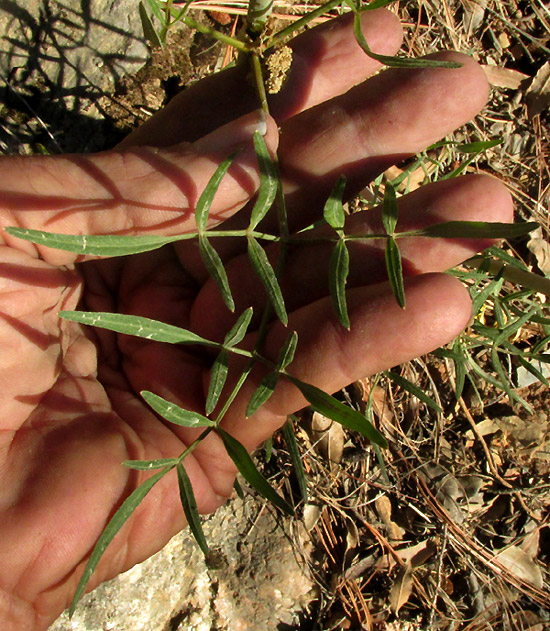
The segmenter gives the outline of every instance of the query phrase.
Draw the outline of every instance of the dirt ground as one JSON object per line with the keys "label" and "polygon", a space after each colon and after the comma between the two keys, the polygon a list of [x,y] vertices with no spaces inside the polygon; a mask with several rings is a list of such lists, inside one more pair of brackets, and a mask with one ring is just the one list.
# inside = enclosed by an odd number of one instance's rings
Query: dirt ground
{"label": "dirt ground", "polygon": [[[257,455],[265,474],[296,503],[300,520],[283,524],[297,553],[306,561],[317,588],[292,629],[323,630],[366,629],[374,631],[445,630],[550,630],[549,564],[550,558],[550,391],[542,382],[528,383],[517,362],[508,365],[516,393],[526,405],[481,378],[466,386],[458,402],[454,395],[455,369],[449,356],[434,354],[393,370],[428,392],[441,408],[437,412],[384,375],[354,384],[340,395],[361,409],[371,409],[375,421],[390,439],[390,449],[381,457],[361,438],[306,412],[297,434],[309,488],[309,501],[301,501],[286,442],[276,435],[271,459],[266,463],[263,451]],[[493,89],[490,102],[482,114],[452,137],[463,142],[501,138],[502,142],[469,163],[466,172],[492,173],[505,181],[514,195],[518,220],[537,220],[541,225],[538,243],[524,239],[503,247],[537,273],[550,273],[548,246],[550,177],[549,161],[550,149],[550,9],[542,0],[428,0],[393,5],[406,26],[404,52],[417,56],[448,47],[472,54],[485,68]],[[50,130],[43,129],[33,112],[40,111],[42,94],[35,92],[31,110],[5,102],[3,116],[20,134],[3,140],[5,153],[107,148],[168,101],[181,88],[222,67],[230,60],[226,48],[186,29],[176,30],[165,50],[154,49],[150,62],[133,77],[117,85],[114,94],[101,97],[97,104],[105,119],[80,132],[80,138],[95,138],[84,147],[75,145],[74,136],[56,134],[54,147]],[[238,27],[238,5],[218,2],[215,13],[200,12],[201,19],[229,33]],[[549,322],[529,322],[516,334],[523,349],[540,346],[538,352],[545,353]],[[402,190],[413,189],[429,178],[436,156],[434,152],[403,180]],[[476,357],[482,368],[492,375],[491,358],[481,352]],[[436,157],[448,169],[454,167],[455,153]],[[403,173],[410,163],[393,168],[386,176],[392,179]],[[485,325],[497,317],[489,308],[483,314]],[[544,296],[537,296],[542,313],[549,318]],[[282,4],[277,9],[282,13],[292,12]]]}

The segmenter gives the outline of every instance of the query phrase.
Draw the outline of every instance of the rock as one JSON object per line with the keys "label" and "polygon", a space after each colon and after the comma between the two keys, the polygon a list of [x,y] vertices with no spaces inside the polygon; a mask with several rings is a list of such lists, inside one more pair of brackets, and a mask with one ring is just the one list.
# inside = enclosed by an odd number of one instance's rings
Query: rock
{"label": "rock", "polygon": [[[0,88],[0,99],[4,104],[4,118],[2,139],[8,152],[21,151],[20,145],[30,142],[34,136],[48,130],[48,150],[57,151],[96,150],[103,147],[107,131],[101,109],[95,105],[102,95],[113,93],[115,83],[127,75],[136,73],[150,55],[144,39],[138,9],[138,0],[27,0],[23,2],[6,0],[0,4],[0,31],[4,35],[0,42],[0,74],[5,80]],[[21,129],[21,117],[35,119],[25,129]],[[78,126],[78,133],[70,133]],[[9,126],[15,115],[15,124]]]}
{"label": "rock", "polygon": [[211,631],[244,631],[251,630],[274,631],[284,625],[291,627],[316,594],[305,563],[298,557],[295,543],[278,521],[279,517],[260,500],[247,496],[244,501],[237,498],[204,521],[204,530],[212,552],[206,560],[187,530],[173,538],[166,547],[153,557],[93,591],[80,602],[71,621],[65,612],[47,631],[119,631],[126,630],[163,631],[168,628],[177,631]]}

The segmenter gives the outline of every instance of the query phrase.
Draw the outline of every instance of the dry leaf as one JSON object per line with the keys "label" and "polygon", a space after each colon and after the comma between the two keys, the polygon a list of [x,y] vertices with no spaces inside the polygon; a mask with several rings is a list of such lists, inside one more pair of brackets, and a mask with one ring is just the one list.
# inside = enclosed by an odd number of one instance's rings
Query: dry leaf
{"label": "dry leaf", "polygon": [[495,560],[507,569],[513,575],[518,579],[528,583],[538,589],[543,589],[543,577],[540,569],[530,557],[527,553],[517,546],[510,546],[497,554]]}
{"label": "dry leaf", "polygon": [[539,269],[546,275],[550,275],[550,245],[547,240],[543,238],[542,229],[538,228],[533,234],[527,244],[528,249],[535,255]]}
{"label": "dry leaf", "polygon": [[516,90],[520,88],[522,83],[530,79],[530,76],[513,69],[497,66],[483,65],[482,67],[489,83],[493,86],[503,88],[512,89]]}
{"label": "dry leaf", "polygon": [[338,423],[331,420],[316,411],[312,417],[311,425],[312,433],[312,438],[315,444],[315,450],[331,462],[331,466],[337,465],[341,462],[345,440],[345,435],[343,427]]}
{"label": "dry leaf", "polygon": [[405,532],[402,528],[391,519],[392,508],[390,499],[385,494],[376,498],[375,503],[376,509],[381,520],[387,530],[389,539],[401,541],[403,539]]}
{"label": "dry leaf", "polygon": [[525,99],[527,107],[528,116],[530,119],[539,114],[550,105],[550,62],[545,62],[538,71],[526,93]]}
{"label": "dry leaf", "polygon": [[[424,564],[437,550],[437,546],[430,538],[412,546],[393,550],[405,562],[410,562],[414,570]],[[376,564],[377,570],[386,569],[392,570],[397,563],[392,555],[386,554],[381,557]]]}
{"label": "dry leaf", "polygon": [[482,22],[485,16],[485,8],[488,0],[462,0],[464,12],[464,19],[463,17],[464,24],[468,37],[470,37],[474,31],[478,29]]}
{"label": "dry leaf", "polygon": [[413,568],[410,561],[406,561],[404,565],[401,569],[390,591],[389,598],[391,611],[396,614],[408,601],[411,595],[413,586]]}

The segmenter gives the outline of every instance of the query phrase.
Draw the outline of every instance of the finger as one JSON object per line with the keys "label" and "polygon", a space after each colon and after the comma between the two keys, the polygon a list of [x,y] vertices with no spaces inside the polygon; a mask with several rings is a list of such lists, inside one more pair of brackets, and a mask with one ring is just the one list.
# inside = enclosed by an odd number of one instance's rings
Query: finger
{"label": "finger", "polygon": [[[348,333],[335,318],[329,299],[324,299],[290,314],[288,329],[279,324],[273,325],[266,339],[265,355],[275,359],[290,329],[298,332],[298,345],[295,357],[288,370],[290,374],[329,393],[337,391],[356,380],[379,372],[431,351],[449,342],[463,330],[471,316],[471,304],[467,290],[457,279],[443,274],[427,274],[406,280],[407,307],[404,311],[397,304],[388,284],[357,288],[348,292],[348,299],[351,329]],[[251,450],[268,437],[285,422],[287,416],[308,404],[297,388],[284,378],[280,379],[273,395],[262,408],[247,420],[245,416],[246,406],[265,372],[257,368],[250,376],[232,406],[223,424],[224,428]],[[223,479],[232,465],[218,454],[212,459],[206,451],[199,450],[196,455],[211,481]],[[223,489],[218,486],[217,493],[230,493],[230,488]]]}
{"label": "finger", "polygon": [[[433,224],[454,220],[513,222],[513,207],[511,197],[505,185],[490,176],[473,175],[439,182],[424,187],[398,200],[399,214],[398,231],[416,230]],[[334,231],[327,226],[304,234],[302,242],[289,247],[280,281],[287,310],[292,311],[329,295],[329,265],[334,243],[327,240],[335,236]],[[409,276],[428,272],[445,271],[492,244],[491,239],[433,239],[418,237],[399,239],[404,275]],[[385,260],[385,239],[364,241],[349,241],[350,265],[347,288],[376,284],[387,279]],[[198,295],[191,313],[191,320],[198,333],[209,339],[229,329],[236,317],[224,307],[219,290],[213,281],[209,280]],[[260,320],[267,294],[245,255],[241,255],[228,263],[226,267],[230,285],[235,288],[234,295],[237,315],[250,306],[254,308],[256,323]],[[345,229],[346,235],[371,234],[383,234],[385,230],[381,219],[382,211],[381,207],[356,213],[348,217]],[[278,246],[270,246],[267,250],[274,264],[278,254]],[[308,244],[308,239],[327,238],[326,242]],[[208,318],[202,317],[206,313],[210,314]]]}
{"label": "finger", "polygon": [[[293,51],[291,71],[281,91],[270,98],[270,111],[279,124],[295,114],[344,92],[373,74],[380,68],[380,64],[366,55],[356,43],[353,33],[353,15],[347,14],[308,31],[288,43]],[[162,110],[129,135],[119,146],[133,146],[142,144],[165,146],[184,140],[193,141],[209,133],[214,129],[260,106],[253,87],[247,77],[249,70],[248,65],[240,65],[197,82],[180,93]],[[362,18],[363,32],[373,51],[393,56],[399,48],[402,40],[402,28],[397,17],[389,11],[382,9],[363,13]]]}
{"label": "finger", "polygon": [[[194,213],[196,202],[218,165],[232,153],[238,152],[214,199],[210,213],[210,227],[225,219],[243,206],[255,192],[259,183],[259,173],[252,139],[255,129],[265,132],[264,138],[270,150],[275,151],[277,143],[277,128],[273,118],[263,119],[255,112],[233,122],[192,144],[188,143],[164,149],[144,147],[85,156],[48,156],[0,159],[0,227],[13,226],[71,234],[139,234],[152,233],[168,235],[185,233],[196,229]],[[34,256],[38,253],[53,264],[65,264],[74,261],[75,255],[37,246],[4,234],[5,242]]]}
{"label": "finger", "polygon": [[[350,198],[388,167],[425,148],[474,117],[482,108],[488,96],[488,83],[480,66],[472,59],[462,54],[445,52],[429,57],[463,63],[462,68],[390,69],[372,78],[343,95],[292,118],[282,127],[279,154],[291,231],[304,227],[316,220],[338,177],[343,174],[347,177],[346,191]],[[240,242],[225,239],[219,252],[223,259],[231,258],[240,252]],[[243,229],[248,223],[247,209],[227,222],[227,229]],[[268,216],[260,227],[267,231],[277,230],[276,213]]]}

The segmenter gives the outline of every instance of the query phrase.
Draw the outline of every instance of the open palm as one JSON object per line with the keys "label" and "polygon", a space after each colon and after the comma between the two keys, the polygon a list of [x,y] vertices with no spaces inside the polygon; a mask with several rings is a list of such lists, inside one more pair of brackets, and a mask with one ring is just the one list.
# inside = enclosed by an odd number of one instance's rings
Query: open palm
{"label": "open palm", "polygon": [[[59,310],[79,308],[142,315],[190,329],[205,337],[220,340],[234,321],[190,242],[127,258],[80,261],[71,254],[39,247],[5,234],[0,250],[0,618],[6,631],[44,630],[69,603],[90,552],[112,514],[148,474],[123,468],[122,460],[166,458],[179,455],[196,436],[196,431],[167,425],[144,403],[138,392],[146,388],[186,408],[204,412],[205,390],[213,357],[199,348],[186,349],[81,327],[58,318]],[[116,150],[92,156],[5,158],[0,159],[0,214],[2,226],[19,226],[71,234],[175,234],[194,230],[193,206],[217,165],[235,149],[240,150],[215,199],[208,226],[246,227],[247,206],[259,183],[251,137],[260,128],[271,151],[279,150],[291,227],[295,231],[319,218],[324,202],[338,175],[346,174],[350,196],[393,163],[426,147],[475,115],[487,98],[487,86],[480,68],[466,57],[444,54],[465,64],[458,70],[391,70],[364,81],[379,68],[354,44],[349,17],[344,17],[294,40],[294,66],[288,82],[271,104],[275,119],[260,120],[240,67],[190,87]],[[357,245],[352,249],[348,296],[351,332],[341,328],[332,312],[327,286],[328,246],[318,244],[291,248],[281,282],[289,315],[288,329],[273,321],[264,346],[273,357],[290,330],[297,330],[300,342],[291,373],[332,393],[357,379],[429,351],[454,338],[468,322],[471,308],[466,290],[453,278],[439,273],[489,244],[482,242],[409,240],[402,244],[408,309],[400,310],[388,286],[380,246]],[[471,176],[431,185],[400,200],[400,226],[405,229],[452,219],[511,220],[511,201],[504,187],[489,177]],[[97,568],[91,587],[157,552],[184,524],[176,480],[171,473],[155,486],[115,538]],[[225,417],[224,428],[251,450],[306,402],[291,384],[281,382],[271,400],[248,421],[243,410],[261,375],[254,372]],[[212,434],[184,461],[202,513],[215,510],[231,493],[235,470],[217,436]],[[237,240],[214,243],[226,264],[239,314],[251,304],[259,318],[265,297]],[[366,15],[364,29],[373,49],[391,55],[400,47],[401,28],[392,14],[383,10]],[[350,216],[346,232],[379,231],[380,214],[375,211]]]}

